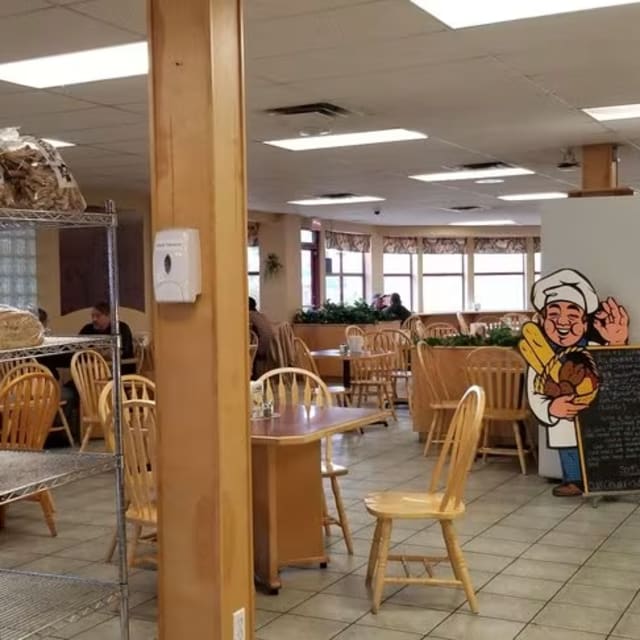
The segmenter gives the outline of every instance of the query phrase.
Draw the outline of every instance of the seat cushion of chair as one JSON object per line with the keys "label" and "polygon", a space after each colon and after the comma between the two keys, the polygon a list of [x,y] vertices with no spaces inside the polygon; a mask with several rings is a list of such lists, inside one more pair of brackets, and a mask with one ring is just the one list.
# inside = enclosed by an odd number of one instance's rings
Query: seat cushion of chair
{"label": "seat cushion of chair", "polygon": [[157,507],[155,506],[148,510],[137,510],[134,506],[130,505],[126,512],[126,519],[129,521],[147,526],[157,526]]}
{"label": "seat cushion of chair", "polygon": [[442,511],[440,507],[443,496],[443,493],[431,493],[379,492],[370,494],[365,499],[365,507],[370,514],[378,518],[401,519],[410,519],[431,518],[450,519],[460,517],[465,511],[465,504],[461,501],[457,508],[451,500],[446,510]]}
{"label": "seat cushion of chair", "polygon": [[348,468],[334,463],[327,463],[323,461],[321,465],[321,473],[323,477],[344,476],[348,474]]}

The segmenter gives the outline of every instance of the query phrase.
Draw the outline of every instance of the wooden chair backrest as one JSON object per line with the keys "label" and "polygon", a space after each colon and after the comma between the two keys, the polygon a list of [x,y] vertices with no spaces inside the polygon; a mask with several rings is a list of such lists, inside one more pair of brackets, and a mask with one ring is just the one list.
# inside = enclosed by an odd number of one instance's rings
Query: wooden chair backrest
{"label": "wooden chair backrest", "polygon": [[431,337],[440,338],[447,337],[459,334],[458,328],[454,324],[443,322],[435,322],[437,323],[432,323],[426,326],[424,332],[426,338],[433,338]]}
{"label": "wooden chair backrest", "polygon": [[486,396],[486,405],[487,411],[521,411],[525,405],[525,363],[521,356],[513,349],[494,347],[482,347],[472,351],[467,357],[465,365],[467,378],[470,384],[477,385],[484,389]]}
{"label": "wooden chair backrest", "polygon": [[294,367],[285,367],[272,370],[264,374],[256,381],[263,384],[263,398],[265,402],[273,402],[275,409],[302,405],[308,408],[312,406],[327,407],[332,405],[331,395],[325,383],[315,374],[307,370]]}
{"label": "wooden chair backrest", "polygon": [[[156,396],[156,390],[155,383],[148,378],[135,374],[129,374],[121,376],[122,398],[123,402],[134,400],[147,400],[155,402]],[[105,441],[109,450],[114,452],[115,448],[112,413],[113,411],[113,383],[111,380],[102,390],[99,397],[98,408],[99,417],[104,431]]]}
{"label": "wooden chair backrest", "polygon": [[111,376],[110,366],[101,354],[92,350],[84,350],[74,354],[71,361],[71,375],[79,395],[83,420],[94,422],[99,422],[99,408],[98,404],[100,395],[103,388],[96,383],[100,380],[108,380]]}
{"label": "wooden chair backrest", "polygon": [[399,371],[410,371],[410,357],[412,345],[412,341],[407,332],[396,329],[385,329],[378,333],[374,339],[374,351],[379,352],[392,352],[394,355],[394,370]]}
{"label": "wooden chair backrest", "polygon": [[463,499],[467,477],[476,451],[479,438],[485,403],[485,395],[483,389],[477,386],[472,386],[466,392],[459,403],[449,426],[444,444],[432,473],[429,491],[433,493],[442,490],[443,494],[439,507],[441,512],[458,507]]}
{"label": "wooden chair backrest", "polygon": [[348,342],[349,337],[356,336],[360,336],[365,337],[365,331],[360,327],[356,325],[348,325],[345,330],[345,337]]}
{"label": "wooden chair backrest", "polygon": [[130,507],[136,511],[136,517],[150,521],[155,520],[157,500],[157,447],[156,404],[151,400],[134,399],[124,401],[122,409],[123,421],[123,441],[125,486],[127,498],[130,503]]}
{"label": "wooden chair backrest", "polygon": [[258,345],[249,344],[249,359],[250,371],[251,369],[252,371],[255,360],[257,354],[258,346]]}
{"label": "wooden chair backrest", "polygon": [[0,381],[0,388],[5,386],[14,380],[28,373],[42,373],[51,374],[50,370],[39,363],[34,359],[28,359],[26,360],[18,361],[13,367],[9,369]]}
{"label": "wooden chair backrest", "polygon": [[401,327],[403,329],[409,331],[412,342],[419,339],[424,339],[426,336],[425,330],[425,326],[422,320],[418,315],[414,314],[405,320]]}
{"label": "wooden chair backrest", "polygon": [[483,323],[488,325],[497,324],[501,324],[501,318],[497,316],[488,315],[484,315],[477,318],[476,322]]}
{"label": "wooden chair backrest", "polygon": [[434,348],[423,342],[416,345],[416,366],[420,367],[422,373],[416,379],[421,386],[419,392],[425,394],[431,403],[439,403],[450,399],[448,390],[444,384],[443,377],[437,367]]}
{"label": "wooden chair backrest", "polygon": [[26,359],[21,359],[9,361],[0,361],[0,384],[3,379],[13,370],[17,367],[26,364],[30,364],[36,362],[34,358],[24,358]]}
{"label": "wooden chair backrest", "polygon": [[470,331],[470,328],[462,312],[457,312],[456,317],[458,321],[460,333],[464,335],[469,335]]}
{"label": "wooden chair backrest", "polygon": [[42,449],[59,407],[60,397],[60,388],[58,383],[49,371],[43,372],[39,371],[25,374],[14,379],[0,389],[0,410],[1,414],[0,437],[0,449],[25,449],[38,450]]}
{"label": "wooden chair backrest", "polygon": [[351,360],[351,371],[352,383],[375,382],[385,382],[390,383],[394,369],[395,354],[373,353],[370,354],[359,358],[355,358]]}
{"label": "wooden chair backrest", "polygon": [[507,326],[512,325],[521,326],[530,320],[529,315],[524,313],[507,313],[500,318],[501,323]]}
{"label": "wooden chair backrest", "polygon": [[287,322],[283,322],[276,326],[274,333],[274,338],[271,345],[272,353],[272,357],[279,367],[289,367],[294,365],[295,361],[294,334],[293,329],[291,324]]}
{"label": "wooden chair backrest", "polygon": [[300,337],[294,337],[294,349],[296,357],[295,360],[295,366],[313,373],[317,376],[319,376],[319,374],[316,363],[306,343]]}

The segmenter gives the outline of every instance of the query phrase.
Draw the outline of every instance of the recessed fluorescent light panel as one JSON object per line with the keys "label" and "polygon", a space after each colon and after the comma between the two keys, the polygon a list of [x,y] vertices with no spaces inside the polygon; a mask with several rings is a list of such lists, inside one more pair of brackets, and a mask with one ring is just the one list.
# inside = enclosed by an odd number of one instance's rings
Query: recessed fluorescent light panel
{"label": "recessed fluorescent light panel", "polygon": [[601,121],[621,120],[625,119],[640,118],[640,104],[627,104],[625,105],[620,105],[600,107],[584,108],[582,111],[596,120]]}
{"label": "recessed fluorescent light panel", "polygon": [[438,173],[422,174],[408,176],[412,179],[428,182],[437,182],[463,180],[472,180],[507,177],[533,174],[533,171],[520,167],[503,167],[503,168],[451,171]]}
{"label": "recessed fluorescent light panel", "polygon": [[401,129],[391,129],[351,133],[310,136],[304,136],[288,139],[264,141],[265,144],[282,148],[293,151],[297,151],[355,146],[414,140],[425,139],[429,136],[423,133],[399,128]]}
{"label": "recessed fluorescent light panel", "polygon": [[61,148],[72,147],[77,146],[73,143],[54,139],[42,138],[43,141],[47,143],[56,148]]}
{"label": "recessed fluorescent light panel", "polygon": [[461,222],[458,221],[449,223],[449,226],[500,226],[515,225],[516,223],[515,221],[507,219],[503,219],[501,220],[476,220]]}
{"label": "recessed fluorescent light panel", "polygon": [[509,194],[498,196],[498,198],[504,201],[525,201],[548,200],[569,198],[567,192],[539,192],[537,193]]}
{"label": "recessed fluorescent light panel", "polygon": [[0,80],[39,89],[142,75],[148,74],[148,45],[145,41],[135,43],[69,53],[0,64]]}
{"label": "recessed fluorescent light panel", "polygon": [[416,5],[453,29],[457,29],[523,19],[596,9],[623,5],[636,4],[638,0],[487,0],[410,0]]}
{"label": "recessed fluorescent light panel", "polygon": [[493,184],[504,183],[505,181],[504,179],[500,178],[486,178],[484,179],[475,180],[476,185],[477,184]]}
{"label": "recessed fluorescent light panel", "polygon": [[289,201],[288,204],[307,206],[332,205],[343,204],[354,204],[384,201],[384,198],[372,196],[350,196],[348,197],[340,198],[320,197],[308,199]]}

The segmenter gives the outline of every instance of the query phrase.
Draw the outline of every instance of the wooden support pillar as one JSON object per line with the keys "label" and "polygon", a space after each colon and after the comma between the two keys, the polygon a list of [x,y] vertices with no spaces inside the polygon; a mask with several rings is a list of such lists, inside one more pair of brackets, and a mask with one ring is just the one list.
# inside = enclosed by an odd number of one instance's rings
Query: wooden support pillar
{"label": "wooden support pillar", "polygon": [[582,197],[628,195],[633,195],[633,189],[618,186],[617,145],[611,143],[603,144],[583,145],[582,150],[582,189],[568,193],[570,197]]}
{"label": "wooden support pillar", "polygon": [[253,576],[250,445],[248,422],[248,326],[246,260],[246,209],[242,27],[241,0],[148,0],[151,62],[150,77],[152,136],[152,228],[190,227],[199,229],[202,259],[202,294],[195,304],[163,304],[155,306],[154,323],[159,419],[159,635],[161,640],[195,639],[232,640],[234,611],[245,609],[245,638],[253,637]]}

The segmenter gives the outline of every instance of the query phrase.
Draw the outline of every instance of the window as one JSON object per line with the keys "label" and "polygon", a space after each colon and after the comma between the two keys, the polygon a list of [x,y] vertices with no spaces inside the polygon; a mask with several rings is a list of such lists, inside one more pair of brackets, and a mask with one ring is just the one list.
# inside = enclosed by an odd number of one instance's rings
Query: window
{"label": "window", "polygon": [[414,287],[417,270],[417,255],[413,254],[385,253],[383,257],[384,291],[379,293],[389,294],[398,293],[401,297],[403,304],[410,309],[414,308],[417,301],[414,295]]}
{"label": "window", "polygon": [[326,285],[326,299],[336,303],[352,304],[356,301],[364,298],[365,254],[361,252],[326,249],[327,266]]}
{"label": "window", "polygon": [[260,306],[260,254],[259,247],[255,246],[251,246],[247,248],[248,276],[248,284],[249,296],[254,298]]}
{"label": "window", "polygon": [[535,252],[534,255],[534,281],[536,281],[540,279],[541,273],[541,253],[539,252]]}
{"label": "window", "polygon": [[35,310],[37,306],[36,244],[35,229],[20,229],[0,232],[0,303]]}
{"label": "window", "polygon": [[315,307],[319,305],[319,236],[318,232],[304,229],[300,233],[301,247],[301,274],[302,296],[302,304],[303,308]]}
{"label": "window", "polygon": [[480,306],[481,310],[519,310],[525,308],[525,271],[526,253],[476,253],[474,257],[474,292],[475,304]]}
{"label": "window", "polygon": [[429,313],[457,311],[464,309],[464,257],[463,253],[451,254],[432,254],[428,253],[423,255],[423,300],[424,312]]}

